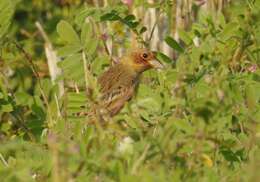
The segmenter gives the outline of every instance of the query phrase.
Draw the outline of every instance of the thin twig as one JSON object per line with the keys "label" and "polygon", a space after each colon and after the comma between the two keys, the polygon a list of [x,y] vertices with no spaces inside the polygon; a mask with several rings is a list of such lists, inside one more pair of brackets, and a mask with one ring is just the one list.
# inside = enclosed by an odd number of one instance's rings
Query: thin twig
{"label": "thin twig", "polygon": [[89,75],[90,77],[90,72],[88,68],[89,63],[88,65],[87,60],[87,59],[86,55],[84,51],[82,51],[82,55],[83,63],[84,71],[85,75],[84,73],[85,81],[85,89],[87,93],[87,95],[91,101],[92,99],[92,97],[90,92],[88,91],[93,88],[90,88],[90,80]]}
{"label": "thin twig", "polygon": [[82,170],[85,164],[85,161],[82,161],[79,165],[75,172],[72,174],[73,179],[74,178],[78,177],[78,176]]}
{"label": "thin twig", "polygon": [[148,41],[150,42],[152,38],[157,24],[157,19],[156,22],[154,24],[149,37]]}
{"label": "thin twig", "polygon": [[37,71],[36,71],[37,69],[34,63],[33,62],[32,57],[24,50],[22,46],[21,46],[16,42],[14,42],[14,43],[19,50],[21,51],[28,62],[31,69],[39,84],[40,91],[43,98],[43,100],[46,106],[48,111],[50,112],[50,109],[47,97],[44,92],[43,90],[43,86],[39,75]]}
{"label": "thin twig", "polygon": [[40,77],[37,71],[35,70],[37,70],[35,65],[32,60],[31,56],[24,50],[22,46],[21,46],[16,42],[14,42],[14,43],[18,49],[22,52],[27,61],[28,61],[32,71],[34,75],[38,80]]}
{"label": "thin twig", "polygon": [[51,42],[48,37],[43,28],[41,24],[37,21],[36,23],[35,21],[35,24],[41,35],[46,43],[50,43]]}
{"label": "thin twig", "polygon": [[109,57],[112,57],[112,53],[109,52],[109,49],[107,45],[105,40],[102,39],[103,45],[105,49],[105,51]]}
{"label": "thin twig", "polygon": [[148,151],[150,147],[150,146],[149,142],[148,145],[147,143],[142,154],[133,165],[131,172],[131,174],[136,174],[137,171],[139,166],[140,166],[145,159]]}
{"label": "thin twig", "polygon": [[0,158],[3,163],[6,167],[9,167],[8,163],[6,161],[1,153],[0,154]]}

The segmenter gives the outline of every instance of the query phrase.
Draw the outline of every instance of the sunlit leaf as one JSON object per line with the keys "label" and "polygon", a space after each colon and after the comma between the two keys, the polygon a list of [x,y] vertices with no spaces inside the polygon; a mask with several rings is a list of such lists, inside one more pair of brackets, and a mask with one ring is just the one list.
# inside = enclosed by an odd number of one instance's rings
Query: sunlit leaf
{"label": "sunlit leaf", "polygon": [[165,42],[172,48],[177,51],[181,53],[184,52],[184,49],[180,46],[178,42],[171,37],[169,36],[168,35],[165,39]]}
{"label": "sunlit leaf", "polygon": [[161,52],[157,52],[156,56],[160,61],[168,63],[172,63],[174,61],[166,55]]}
{"label": "sunlit leaf", "polygon": [[100,18],[101,21],[114,21],[122,19],[120,17],[120,16],[117,15],[117,12],[113,11],[112,12],[102,15]]}
{"label": "sunlit leaf", "polygon": [[183,40],[186,45],[190,45],[193,41],[189,34],[183,30],[179,29],[181,30],[178,30],[179,35],[181,40]]}
{"label": "sunlit leaf", "polygon": [[2,112],[9,112],[13,111],[13,108],[11,104],[3,104],[3,106],[2,104],[0,108]]}
{"label": "sunlit leaf", "polygon": [[93,32],[92,31],[92,27],[90,23],[85,22],[82,27],[81,34],[81,40],[82,44],[86,46],[89,41],[92,37]]}
{"label": "sunlit leaf", "polygon": [[57,27],[57,31],[61,39],[67,42],[67,43],[74,44],[79,44],[80,42],[79,38],[77,34],[71,25],[67,22],[63,20],[62,20],[58,23]]}
{"label": "sunlit leaf", "polygon": [[73,54],[78,52],[83,48],[79,45],[69,45],[59,48],[57,54],[58,52],[58,56],[63,57],[65,57]]}

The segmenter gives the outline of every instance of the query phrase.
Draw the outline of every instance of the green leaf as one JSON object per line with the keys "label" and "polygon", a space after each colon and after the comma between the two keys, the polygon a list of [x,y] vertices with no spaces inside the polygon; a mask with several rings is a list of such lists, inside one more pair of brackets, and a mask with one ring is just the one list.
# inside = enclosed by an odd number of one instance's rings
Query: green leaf
{"label": "green leaf", "polygon": [[185,132],[189,134],[193,132],[194,130],[189,122],[190,121],[184,120],[182,120],[175,118],[174,117],[172,121],[174,126],[179,130],[185,131]]}
{"label": "green leaf", "polygon": [[184,52],[184,50],[179,44],[176,40],[169,36],[168,35],[165,39],[165,41],[170,47],[179,52],[182,53]]}
{"label": "green leaf", "polygon": [[153,92],[151,87],[149,87],[144,84],[140,84],[139,87],[138,92],[139,90],[137,97],[138,99],[136,103],[136,106],[143,108],[144,108],[149,111],[153,111],[156,112],[160,111],[161,107],[161,102],[162,102],[160,94],[157,92]]}
{"label": "green leaf", "polygon": [[109,65],[109,57],[107,56],[103,56],[103,55],[101,56],[96,58],[92,63],[92,69],[94,73],[98,75],[99,74],[102,72],[103,72],[105,66]]}
{"label": "green leaf", "polygon": [[112,11],[112,12],[102,15],[100,18],[101,21],[114,21],[119,20],[122,18],[116,14],[118,12]]}
{"label": "green leaf", "polygon": [[248,84],[246,88],[246,101],[247,105],[249,108],[250,109],[255,109],[258,101],[257,94],[255,90],[256,90],[253,85],[249,84]]}
{"label": "green leaf", "polygon": [[97,39],[92,39],[91,43],[90,41],[87,47],[86,48],[87,53],[90,55],[94,54],[99,44],[99,40]]}
{"label": "green leaf", "polygon": [[147,31],[147,28],[146,27],[142,27],[139,31],[139,34],[141,34]]}
{"label": "green leaf", "polygon": [[66,57],[75,53],[79,52],[82,48],[80,45],[68,45],[63,47],[57,50],[59,51],[57,52],[58,56],[62,57]]}
{"label": "green leaf", "polygon": [[132,22],[122,22],[127,24],[126,25],[133,29],[134,28],[136,28],[139,24],[139,22],[138,21],[134,21]]}
{"label": "green leaf", "polygon": [[74,101],[80,102],[85,100],[86,98],[86,96],[84,92],[74,93],[76,92],[69,92],[68,95],[68,99],[73,101],[76,102]]}
{"label": "green leaf", "polygon": [[83,82],[84,84],[84,71],[82,59],[82,55],[79,53],[78,53],[67,57],[66,58],[65,60],[59,62],[58,65],[63,70],[64,76],[66,79],[75,81],[80,87]]}
{"label": "green leaf", "polygon": [[79,38],[77,34],[71,25],[67,22],[63,20],[62,20],[58,23],[57,27],[57,31],[61,39],[70,44],[79,44],[80,42]]}
{"label": "green leaf", "polygon": [[3,106],[2,104],[0,108],[2,112],[9,112],[13,111],[13,108],[11,104],[3,104]]}
{"label": "green leaf", "polygon": [[190,45],[193,41],[191,37],[190,37],[188,33],[180,29],[181,30],[178,30],[179,35],[181,40],[185,42],[184,43],[187,45]]}
{"label": "green leaf", "polygon": [[135,16],[133,15],[129,15],[125,17],[124,20],[124,21],[129,22],[135,20]]}
{"label": "green leaf", "polygon": [[1,39],[4,35],[5,34],[6,34],[9,27],[11,23],[11,19],[13,15],[14,11],[14,7],[17,2],[17,1],[12,2],[8,0],[1,0],[0,3],[0,11],[1,9],[0,14],[0,41]]}
{"label": "green leaf", "polygon": [[170,83],[175,83],[178,77],[178,74],[176,70],[171,69],[167,72],[166,73],[166,81],[168,81]]}
{"label": "green leaf", "polygon": [[87,17],[90,16],[96,20],[94,16],[96,15],[94,14],[99,14],[99,12],[96,8],[92,7],[94,8],[90,7],[88,7],[84,9],[78,13],[77,12],[77,16],[75,18],[75,23],[80,26],[82,26],[82,24],[84,24]]}
{"label": "green leaf", "polygon": [[16,94],[15,92],[15,97],[17,104],[26,105],[31,105],[33,102],[32,97],[28,94],[25,92],[17,92]]}
{"label": "green leaf", "polygon": [[223,31],[221,32],[219,36],[224,40],[226,40],[230,38],[232,36],[236,36],[236,32],[238,31],[238,23],[234,22],[229,22],[231,23],[226,24],[226,26],[225,26]]}
{"label": "green leaf", "polygon": [[81,41],[84,46],[86,46],[89,41],[91,38],[93,32],[92,31],[92,27],[90,23],[85,22],[82,27],[81,36]]}
{"label": "green leaf", "polygon": [[58,66],[62,68],[62,69],[66,69],[70,70],[72,66],[76,64],[77,66],[80,62],[82,58],[81,54],[74,54],[74,55],[66,57],[67,58],[63,60],[58,63]]}
{"label": "green leaf", "polygon": [[3,93],[0,92],[0,99],[3,99],[4,97]]}
{"label": "green leaf", "polygon": [[158,60],[164,62],[169,63],[173,63],[173,60],[166,55],[160,52],[157,52],[156,57]]}
{"label": "green leaf", "polygon": [[217,18],[218,18],[218,23],[222,26],[224,26],[226,24],[225,15],[221,12],[219,12],[219,14]]}

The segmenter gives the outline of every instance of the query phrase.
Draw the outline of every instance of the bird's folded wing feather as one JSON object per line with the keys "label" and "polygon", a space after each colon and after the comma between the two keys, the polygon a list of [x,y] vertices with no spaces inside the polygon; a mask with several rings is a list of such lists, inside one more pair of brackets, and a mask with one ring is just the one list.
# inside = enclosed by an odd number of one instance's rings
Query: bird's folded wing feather
{"label": "bird's folded wing feather", "polygon": [[112,116],[118,113],[122,108],[127,101],[133,96],[134,92],[134,87],[132,86],[130,87],[119,87],[116,89],[110,90],[110,92],[104,93],[101,99],[103,103],[102,104],[104,108],[108,110],[111,116]]}
{"label": "bird's folded wing feather", "polygon": [[118,64],[108,70],[102,74],[98,81],[101,87],[101,91],[102,95],[100,101],[101,99],[101,104],[105,109],[109,111],[110,115],[112,116],[116,114],[121,110],[125,103],[127,101],[133,96],[136,83],[135,80],[137,75],[133,72],[127,67],[121,64]]}

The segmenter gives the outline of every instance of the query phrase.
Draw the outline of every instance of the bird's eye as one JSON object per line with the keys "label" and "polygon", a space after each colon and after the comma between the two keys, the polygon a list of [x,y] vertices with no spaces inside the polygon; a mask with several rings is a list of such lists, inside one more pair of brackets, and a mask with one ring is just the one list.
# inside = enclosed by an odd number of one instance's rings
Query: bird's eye
{"label": "bird's eye", "polygon": [[147,57],[148,59],[148,54],[147,53],[143,53],[142,57],[146,59]]}

